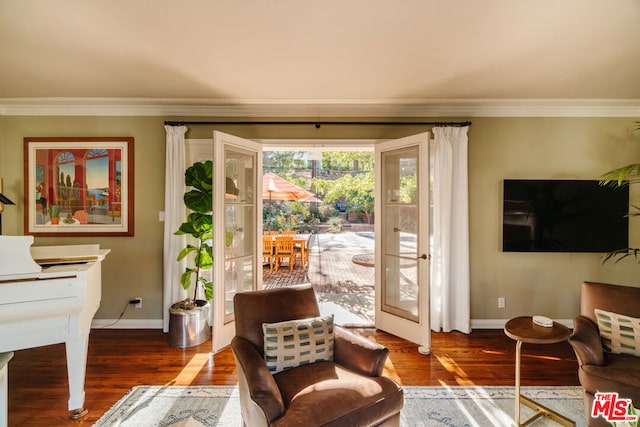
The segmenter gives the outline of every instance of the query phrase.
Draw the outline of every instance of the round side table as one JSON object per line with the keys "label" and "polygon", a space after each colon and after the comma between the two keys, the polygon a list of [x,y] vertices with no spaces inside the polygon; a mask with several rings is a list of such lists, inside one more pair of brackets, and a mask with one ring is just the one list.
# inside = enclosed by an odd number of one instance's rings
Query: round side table
{"label": "round side table", "polygon": [[[518,426],[525,426],[544,416],[564,426],[573,427],[576,422],[538,403],[526,396],[521,395],[520,388],[521,348],[523,342],[534,344],[551,344],[566,341],[570,336],[571,332],[566,326],[554,321],[552,327],[546,327],[534,324],[532,316],[524,316],[511,319],[505,324],[504,331],[508,337],[516,340],[516,361],[515,378],[515,420]],[[520,405],[521,403],[536,411],[532,417],[521,423],[520,420]]]}

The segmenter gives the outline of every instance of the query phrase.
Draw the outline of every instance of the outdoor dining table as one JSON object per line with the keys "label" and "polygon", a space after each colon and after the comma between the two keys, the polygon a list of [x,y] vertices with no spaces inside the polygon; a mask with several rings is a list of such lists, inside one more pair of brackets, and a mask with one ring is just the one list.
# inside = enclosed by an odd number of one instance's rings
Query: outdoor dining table
{"label": "outdoor dining table", "polygon": [[304,257],[304,253],[307,240],[310,238],[311,234],[298,234],[292,235],[280,234],[263,235],[264,238],[271,238],[272,246],[272,253],[275,255],[276,237],[282,237],[291,236],[293,241],[294,246],[300,247],[302,254],[303,259]]}

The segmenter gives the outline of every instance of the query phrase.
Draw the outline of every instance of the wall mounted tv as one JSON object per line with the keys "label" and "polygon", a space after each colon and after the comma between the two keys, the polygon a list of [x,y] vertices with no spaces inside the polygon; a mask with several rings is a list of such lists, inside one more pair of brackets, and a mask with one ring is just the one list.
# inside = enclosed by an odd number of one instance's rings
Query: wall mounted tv
{"label": "wall mounted tv", "polygon": [[534,180],[504,179],[503,229],[503,252],[595,252],[604,253],[628,247],[628,224],[629,192],[628,186],[619,187],[601,186],[596,180]]}

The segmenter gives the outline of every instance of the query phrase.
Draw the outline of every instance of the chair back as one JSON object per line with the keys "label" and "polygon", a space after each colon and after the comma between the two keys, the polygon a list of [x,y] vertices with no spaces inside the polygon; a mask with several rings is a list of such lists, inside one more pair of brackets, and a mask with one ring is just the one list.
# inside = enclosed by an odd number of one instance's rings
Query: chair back
{"label": "chair back", "polygon": [[263,236],[263,250],[262,248],[263,254],[269,254],[269,255],[273,254],[273,239],[269,236]]}
{"label": "chair back", "polygon": [[263,355],[263,335],[262,324],[320,316],[320,312],[313,288],[309,284],[248,292],[237,293],[234,297],[235,323],[236,335],[247,340]]}
{"label": "chair back", "polygon": [[596,308],[602,310],[633,317],[640,317],[640,287],[633,287],[593,282],[583,282],[581,289],[581,315],[586,316],[597,324],[595,313]]}
{"label": "chair back", "polygon": [[277,236],[275,239],[275,254],[289,254],[293,253],[293,237],[289,236]]}
{"label": "chair back", "polygon": [[283,236],[288,236],[295,237],[296,233],[294,230],[285,230],[280,233]]}

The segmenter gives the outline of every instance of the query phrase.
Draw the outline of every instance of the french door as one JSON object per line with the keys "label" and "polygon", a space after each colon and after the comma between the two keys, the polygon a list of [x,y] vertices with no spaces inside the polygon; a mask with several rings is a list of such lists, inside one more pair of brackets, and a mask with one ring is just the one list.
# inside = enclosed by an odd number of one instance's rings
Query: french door
{"label": "french door", "polygon": [[[429,303],[429,133],[425,133],[400,139],[377,144],[375,150],[376,199],[375,214],[376,254],[375,287],[375,321],[378,328],[418,344],[421,352],[430,352]],[[262,144],[215,131],[213,137],[214,181],[213,201],[214,217],[214,255],[213,331],[212,348],[215,353],[228,345],[235,333],[233,297],[236,293],[258,289],[261,284],[262,275],[259,241],[262,229]]]}
{"label": "french door", "polygon": [[430,351],[429,302],[429,140],[428,132],[395,140],[377,144],[375,150],[375,232],[376,238],[375,255],[376,259],[375,282],[375,319],[376,327],[418,344],[420,352],[427,355]]}
{"label": "french door", "polygon": [[258,251],[258,239],[262,226],[262,151],[261,144],[220,132],[214,130],[213,139],[213,187],[213,237],[214,270],[213,280],[214,288],[212,306],[213,311],[212,350],[217,352],[229,344],[235,333],[233,298],[236,293],[257,290],[262,272]]}

